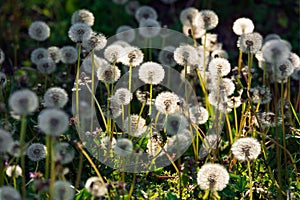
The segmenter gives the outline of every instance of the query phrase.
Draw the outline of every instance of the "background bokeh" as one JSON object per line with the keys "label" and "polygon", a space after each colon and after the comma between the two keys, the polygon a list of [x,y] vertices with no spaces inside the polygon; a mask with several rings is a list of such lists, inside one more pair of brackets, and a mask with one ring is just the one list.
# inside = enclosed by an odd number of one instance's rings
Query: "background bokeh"
{"label": "background bokeh", "polygon": [[[84,8],[89,10],[95,14],[95,23],[93,29],[104,34],[108,37],[114,35],[117,28],[121,25],[129,25],[133,27],[138,27],[136,20],[125,11],[126,4],[122,5],[115,4],[112,0],[101,0],[97,1],[87,0],[83,1],[79,0],[51,0],[47,1],[35,0],[0,0],[0,46],[6,52],[7,58],[4,64],[5,71],[9,72],[12,66],[16,67],[32,65],[29,60],[31,51],[36,48],[36,44],[28,37],[27,30],[31,22],[38,20],[44,21],[48,23],[51,29],[51,37],[45,42],[43,42],[43,46],[52,45],[60,46],[72,43],[68,37],[67,33],[71,23],[71,16],[74,11]],[[187,7],[193,6],[199,9],[211,9],[215,11],[219,17],[219,24],[212,32],[217,33],[219,41],[223,43],[223,48],[229,52],[231,60],[237,56],[236,42],[238,37],[232,32],[232,25],[235,19],[242,17],[247,17],[253,20],[255,26],[255,30],[265,36],[270,33],[277,33],[284,39],[288,40],[292,45],[292,51],[299,54],[300,22],[300,0],[294,0],[209,0],[178,0],[173,5],[163,3],[159,0],[140,0],[140,5],[150,5],[154,7],[159,14],[158,20],[169,28],[176,30],[181,31],[182,26],[179,20],[180,12]],[[17,59],[14,59],[14,54],[17,54]]]}

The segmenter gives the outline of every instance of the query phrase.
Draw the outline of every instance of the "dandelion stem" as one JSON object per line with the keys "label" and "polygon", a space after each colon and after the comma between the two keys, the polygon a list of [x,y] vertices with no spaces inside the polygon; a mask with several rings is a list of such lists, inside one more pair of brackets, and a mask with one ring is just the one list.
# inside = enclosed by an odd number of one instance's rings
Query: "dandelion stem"
{"label": "dandelion stem", "polygon": [[77,118],[77,126],[79,133],[80,131],[80,126],[79,109],[79,81],[80,65],[80,57],[81,47],[81,43],[78,43],[78,56],[76,72],[76,80],[75,89],[76,89],[75,91],[76,95],[75,93],[76,105],[76,110],[75,115]]}
{"label": "dandelion stem", "polygon": [[80,152],[79,157],[79,161],[77,175],[75,184],[75,188],[79,188],[80,183],[81,179],[82,170],[83,166],[83,156]]}
{"label": "dandelion stem", "polygon": [[241,70],[242,61],[242,57],[243,53],[242,50],[239,50],[238,64],[238,76],[240,74]]}
{"label": "dandelion stem", "polygon": [[[286,141],[285,130],[284,109],[285,104],[284,93],[284,82],[282,79],[281,84],[281,108],[282,124],[282,136],[283,146],[286,150]],[[284,161],[285,171],[285,175],[287,183],[288,183],[288,179],[289,175],[288,176],[287,160],[287,155],[285,150],[284,152]]]}
{"label": "dandelion stem", "polygon": [[227,112],[225,116],[227,125],[229,138],[230,144],[234,143],[233,142],[232,132],[229,118]]}
{"label": "dandelion stem", "polygon": [[[91,110],[94,110],[94,101],[95,87],[94,89],[95,85],[94,81],[95,77],[94,78],[95,74],[95,70],[94,55],[94,51],[93,49],[91,53],[92,59],[92,66],[91,81],[92,81],[91,86],[91,92],[92,90],[91,96],[92,94],[91,103]],[[90,131],[92,134],[93,130],[93,122],[95,121],[91,120],[90,121]],[[91,119],[93,119],[93,114],[95,113],[91,112]]]}
{"label": "dandelion stem", "polygon": [[83,148],[82,145],[82,143],[81,145],[78,141],[76,144],[77,147],[80,151],[86,158],[91,165],[100,180],[102,184],[105,184],[104,180],[101,175],[98,169],[90,157]]}
{"label": "dandelion stem", "polygon": [[247,166],[248,170],[249,180],[250,194],[249,193],[250,197],[250,200],[254,199],[253,198],[253,193],[252,186],[253,188],[252,177],[250,164],[250,160],[248,158],[247,160]]}
{"label": "dandelion stem", "polygon": [[21,159],[22,177],[22,195],[23,199],[26,199],[26,186],[25,179],[26,181],[26,176],[25,169],[26,171],[25,164],[25,158],[24,154],[25,146],[25,136],[26,130],[27,120],[25,115],[24,114],[21,118],[21,124],[20,139],[21,155]]}
{"label": "dandelion stem", "polygon": [[51,153],[51,169],[50,167],[51,175],[49,189],[49,199],[53,199],[54,185],[55,180],[56,176],[55,165],[56,164],[54,154],[55,154],[54,151],[55,137],[50,137],[50,141]]}
{"label": "dandelion stem", "polygon": [[150,87],[150,93],[149,102],[150,100],[149,109],[149,114],[147,115],[152,116],[152,97],[153,93],[152,95],[153,91],[153,85],[151,82]]}

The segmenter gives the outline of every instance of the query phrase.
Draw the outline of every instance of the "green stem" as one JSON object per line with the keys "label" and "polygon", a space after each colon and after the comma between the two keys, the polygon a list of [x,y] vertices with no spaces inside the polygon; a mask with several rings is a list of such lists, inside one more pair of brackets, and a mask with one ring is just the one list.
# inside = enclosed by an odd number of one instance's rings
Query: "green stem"
{"label": "green stem", "polygon": [[79,133],[80,131],[80,126],[79,109],[79,81],[80,65],[80,57],[81,47],[81,43],[78,43],[78,59],[76,71],[76,92],[75,96],[76,102],[76,108],[75,115],[77,118],[77,126]]}
{"label": "green stem", "polygon": [[21,126],[20,139],[21,155],[21,159],[22,177],[22,195],[23,199],[26,199],[27,195],[26,194],[26,186],[25,179],[26,181],[26,176],[25,169],[26,171],[25,164],[25,157],[24,153],[25,147],[25,136],[26,130],[27,120],[25,115],[23,115],[21,119]]}
{"label": "green stem", "polygon": [[53,199],[54,185],[56,176],[55,165],[56,164],[55,159],[54,147],[55,141],[55,137],[50,136],[52,137],[50,139],[51,155],[51,166],[50,171],[51,169],[51,175],[49,189],[49,195],[50,199]]}
{"label": "green stem", "polygon": [[[95,88],[94,84],[95,85],[94,81],[95,77],[94,78],[95,74],[95,70],[94,57],[94,51],[93,49],[91,53],[92,59],[92,66],[91,81],[92,81],[91,86],[91,92],[92,90],[91,96],[92,94],[91,103],[91,109],[94,110],[94,100]],[[94,121],[93,120],[91,120],[90,123],[90,131],[92,134],[93,130],[93,125]],[[93,114],[95,113],[91,112],[91,119],[92,119],[93,119]]]}
{"label": "green stem", "polygon": [[250,185],[249,183],[250,191],[250,195],[249,193],[250,197],[250,200],[254,199],[253,198],[253,191],[252,186],[253,188],[252,177],[250,164],[250,160],[248,158],[247,162],[247,166],[249,175],[249,179]]}
{"label": "green stem", "polygon": [[[285,103],[284,94],[284,83],[282,79],[281,84],[281,108],[282,124],[282,136],[283,146],[286,150],[286,140],[285,129],[284,110]],[[284,153],[284,159],[285,173],[287,184],[289,179],[287,164],[287,155],[285,150]]]}
{"label": "green stem", "polygon": [[151,82],[150,87],[150,93],[149,102],[150,100],[149,109],[149,114],[147,115],[152,116],[152,97],[153,93],[152,95],[153,91],[153,85]]}
{"label": "green stem", "polygon": [[240,75],[242,62],[242,57],[243,53],[242,50],[239,50],[239,54],[238,63],[238,75]]}
{"label": "green stem", "polygon": [[46,142],[47,154],[46,158],[45,173],[45,179],[48,179],[49,177],[49,171],[51,151],[50,140],[50,136],[48,135],[46,135]]}

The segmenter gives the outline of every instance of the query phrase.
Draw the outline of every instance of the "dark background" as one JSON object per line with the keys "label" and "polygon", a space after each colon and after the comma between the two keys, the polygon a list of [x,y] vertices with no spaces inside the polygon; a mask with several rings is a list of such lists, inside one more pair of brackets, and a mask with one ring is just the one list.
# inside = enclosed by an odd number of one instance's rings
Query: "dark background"
{"label": "dark background", "polygon": [[[114,35],[117,28],[121,25],[130,25],[133,27],[139,27],[134,18],[125,12],[125,5],[118,5],[109,0],[100,0],[96,1],[88,0],[52,0],[48,1],[34,0],[0,0],[0,46],[4,51],[6,55],[6,60],[4,64],[4,71],[10,71],[11,67],[30,66],[30,54],[32,50],[38,46],[48,47],[51,46],[61,46],[69,44],[73,45],[67,34],[70,24],[72,13],[78,9],[86,8],[95,14],[95,24],[93,28],[96,32],[101,32],[108,37]],[[277,33],[284,39],[288,40],[292,45],[292,51],[299,54],[299,40],[300,36],[299,27],[299,18],[300,0],[294,0],[208,0],[204,1],[200,0],[178,0],[173,6],[162,3],[160,0],[139,0],[140,4],[153,6],[157,10],[161,24],[166,25],[170,28],[181,31],[181,24],[179,20],[180,12],[186,7],[193,6],[199,9],[209,9],[214,10],[219,17],[219,23],[216,29],[210,31],[218,34],[219,41],[223,43],[223,48],[229,52],[230,56],[230,60],[234,60],[237,54],[236,43],[237,37],[232,30],[232,25],[235,20],[240,17],[247,17],[253,20],[255,27],[255,31],[260,33],[264,36],[270,33]],[[51,29],[51,35],[49,39],[42,43],[38,43],[29,38],[27,31],[30,24],[37,19],[48,23]]]}

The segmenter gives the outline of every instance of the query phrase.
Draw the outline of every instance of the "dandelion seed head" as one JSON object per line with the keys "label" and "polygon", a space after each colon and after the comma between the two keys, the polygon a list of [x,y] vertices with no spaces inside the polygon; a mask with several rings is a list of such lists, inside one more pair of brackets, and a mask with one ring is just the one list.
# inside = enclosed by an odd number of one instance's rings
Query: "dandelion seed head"
{"label": "dandelion seed head", "polygon": [[77,61],[78,55],[76,48],[75,48],[72,46],[65,46],[60,49],[61,61],[65,64],[73,64]]}
{"label": "dandelion seed head", "polygon": [[266,36],[263,41],[263,45],[264,44],[268,41],[273,40],[280,40],[281,39],[279,35],[274,33],[273,33],[266,35]]}
{"label": "dandelion seed head", "polygon": [[277,81],[280,82],[285,79],[289,77],[293,72],[294,68],[292,64],[289,60],[286,60],[286,61],[278,63],[275,67],[276,68],[275,71],[277,74]]}
{"label": "dandelion seed head", "polygon": [[158,16],[157,17],[157,13],[154,8],[153,8],[149,6],[142,6],[138,8],[135,13],[135,17],[138,22],[140,22],[144,20],[151,19],[156,20]]}
{"label": "dandelion seed head", "polygon": [[190,108],[189,109],[190,115],[190,119],[193,123],[200,124],[205,124],[207,121],[209,117],[209,113],[208,112],[204,107],[197,105],[195,106],[194,106]]}
{"label": "dandelion seed head", "polygon": [[244,138],[240,138],[235,141],[232,146],[231,149],[232,152],[237,159],[241,161],[254,160],[258,157],[261,151],[261,146],[257,139],[255,138],[250,137],[246,137]]}
{"label": "dandelion seed head", "polygon": [[162,93],[158,94],[155,100],[155,106],[158,111],[164,114],[170,114],[175,113],[178,109],[178,107],[177,102],[179,101],[179,97],[174,93],[170,92],[160,92]]}
{"label": "dandelion seed head", "polygon": [[33,50],[31,54],[31,62],[37,65],[38,64],[40,63],[42,59],[47,58],[49,58],[49,53],[47,49],[43,48],[38,48],[34,50]]}
{"label": "dandelion seed head", "polygon": [[37,95],[33,92],[27,89],[22,89],[13,93],[9,98],[9,105],[13,112],[18,115],[27,115],[33,112],[37,109],[38,105],[39,104]]}
{"label": "dandelion seed head", "polygon": [[100,179],[98,178],[100,177],[91,177],[86,181],[85,186],[85,187],[88,191],[89,192],[94,196],[101,197],[99,196],[104,196],[108,191],[105,185],[101,183]]}
{"label": "dandelion seed head", "polygon": [[21,196],[17,190],[10,186],[4,186],[0,187],[0,199],[7,200],[22,200]]}
{"label": "dandelion seed head", "polygon": [[114,95],[113,97],[112,95],[112,97],[108,99],[110,103],[109,114],[113,116],[115,118],[119,117],[121,115],[122,111],[121,106],[122,104],[119,103],[119,101],[118,97]]}
{"label": "dandelion seed head", "polygon": [[122,40],[130,43],[130,42],[134,41],[135,37],[135,32],[131,26],[125,25],[121,25],[123,26],[119,26],[116,32],[116,37],[118,40]]}
{"label": "dandelion seed head", "polygon": [[71,19],[71,23],[72,25],[78,23],[84,23],[88,25],[89,26],[93,26],[94,24],[94,17],[93,13],[85,9],[82,9],[75,11],[72,15]]}
{"label": "dandelion seed head", "polygon": [[106,68],[106,67],[110,65],[105,59],[101,58],[96,55],[89,55],[84,59],[82,63],[82,67],[86,73],[92,74],[93,65],[95,71]]}
{"label": "dandelion seed head", "polygon": [[251,19],[247,18],[243,18],[245,17],[241,18],[238,18],[233,24],[233,31],[236,35],[240,35],[250,33],[252,33],[254,29],[254,25]]}
{"label": "dandelion seed head", "polygon": [[10,165],[12,166],[8,166],[6,169],[6,174],[8,177],[12,177],[19,178],[17,177],[22,176],[22,168],[18,165]]}
{"label": "dandelion seed head", "polygon": [[65,106],[68,101],[68,95],[66,91],[62,88],[58,87],[51,87],[53,88],[49,88],[44,95],[44,106],[47,107],[56,107],[61,108]]}
{"label": "dandelion seed head", "polygon": [[227,103],[230,109],[231,108],[237,108],[242,104],[241,100],[241,96],[233,96],[229,98],[228,97],[228,101]]}
{"label": "dandelion seed head", "polygon": [[251,53],[254,54],[260,50],[262,46],[262,37],[259,33],[255,32],[252,33],[244,34],[240,36],[238,42],[238,46],[243,53],[247,53],[247,54]]}
{"label": "dandelion seed head", "polygon": [[121,139],[117,139],[117,141],[116,145],[114,149],[115,153],[120,156],[126,156],[131,155],[133,150],[133,146],[132,141],[126,138],[119,138]]}
{"label": "dandelion seed head", "polygon": [[183,25],[192,26],[190,25],[195,25],[197,16],[199,12],[198,9],[197,9],[193,7],[189,7],[181,11],[180,16],[180,20]]}
{"label": "dandelion seed head", "polygon": [[55,46],[52,46],[47,49],[49,54],[49,57],[56,63],[58,63],[59,62],[61,58],[60,57],[60,48],[59,48]]}
{"label": "dandelion seed head", "polygon": [[[263,127],[261,128],[274,127],[280,124],[281,122],[280,116],[279,118],[278,116],[276,121],[276,117],[275,113],[271,112],[259,112],[261,113],[257,113],[257,118],[258,116],[257,120],[261,123],[259,124]],[[276,123],[277,120],[277,125]]]}
{"label": "dandelion seed head", "polygon": [[251,98],[254,103],[266,104],[271,102],[272,98],[271,92],[269,88],[265,86],[258,86],[250,89]]}
{"label": "dandelion seed head", "polygon": [[154,62],[148,61],[150,62],[143,63],[140,67],[138,73],[139,79],[143,81],[143,82],[147,84],[151,84],[156,85],[162,82],[164,78],[165,74],[165,72],[163,68],[160,64]]}
{"label": "dandelion seed head", "polygon": [[178,64],[182,66],[189,65],[193,65],[197,63],[198,59],[199,58],[197,53],[194,47],[193,47],[189,45],[182,45],[175,49],[174,54],[174,59],[177,63]]}
{"label": "dandelion seed head", "polygon": [[41,21],[36,21],[32,23],[31,24],[28,30],[28,33],[31,38],[37,41],[44,41],[48,38],[50,37],[50,29],[48,25],[45,22]]}
{"label": "dandelion seed head", "polygon": [[128,89],[124,88],[118,88],[115,92],[114,96],[116,97],[119,104],[122,105],[128,105],[132,99],[132,94]]}
{"label": "dandelion seed head", "polygon": [[78,43],[83,41],[83,36],[88,37],[92,34],[92,30],[90,26],[85,23],[76,23],[72,25],[69,30],[68,33],[69,38],[74,42]]}
{"label": "dandelion seed head", "polygon": [[[172,155],[173,154],[177,154],[175,155],[180,156],[180,154],[187,150],[192,141],[192,138],[190,133],[189,130],[186,129],[182,130],[178,134],[171,136],[173,137],[168,138],[166,143],[164,146],[164,147],[168,154]],[[161,155],[163,155],[162,153]]]}
{"label": "dandelion seed head", "polygon": [[217,91],[213,91],[215,92],[210,92],[208,96],[208,100],[211,104],[212,105],[216,107],[216,109],[222,111],[222,112],[227,113],[231,111],[231,109],[228,104],[228,98],[225,94],[220,92],[221,93],[217,93]]}
{"label": "dandelion seed head", "polygon": [[50,74],[54,72],[55,72],[56,68],[56,65],[54,61],[49,57],[45,58],[44,58],[40,60],[39,61],[37,65],[37,68],[41,74]]}
{"label": "dandelion seed head", "polygon": [[68,181],[57,181],[54,183],[53,190],[53,198],[56,200],[70,200],[74,199],[75,193],[74,189]]}
{"label": "dandelion seed head", "polygon": [[136,11],[140,6],[140,5],[139,1],[132,0],[134,1],[129,1],[125,6],[125,10],[127,14],[132,15],[133,15],[137,12]]}
{"label": "dandelion seed head", "polygon": [[68,115],[64,112],[60,110],[54,108],[50,108],[42,110],[38,117],[38,126],[42,132],[43,131],[46,135],[54,136],[57,136],[64,133],[68,128],[69,120]]}
{"label": "dandelion seed head", "polygon": [[188,36],[192,36],[193,33],[194,38],[198,39],[200,38],[205,34],[205,30],[203,29],[197,24],[198,25],[183,25],[182,30],[184,34],[184,35]]}
{"label": "dandelion seed head", "polygon": [[13,141],[12,137],[10,133],[2,129],[0,129],[0,152],[8,152],[10,148],[13,143]]}
{"label": "dandelion seed head", "polygon": [[264,58],[266,62],[273,63],[278,63],[285,62],[289,57],[291,48],[290,50],[290,48],[289,43],[283,40],[271,40],[267,42],[262,46],[262,50],[263,58]]}
{"label": "dandelion seed head", "polygon": [[211,54],[212,59],[217,58],[221,58],[228,59],[229,56],[228,55],[227,51],[220,49],[216,49],[218,50],[214,50]]}
{"label": "dandelion seed head", "polygon": [[166,131],[168,135],[175,135],[180,133],[184,130],[185,130],[188,125],[188,122],[185,116],[181,114],[171,114],[166,117],[166,120],[164,124],[164,128]]}
{"label": "dandelion seed head", "polygon": [[221,191],[226,187],[229,181],[229,174],[225,168],[225,167],[219,164],[207,163],[208,164],[204,164],[200,169],[197,174],[197,182],[200,187],[202,190]]}
{"label": "dandelion seed head", "polygon": [[104,56],[109,62],[113,63],[118,62],[121,56],[122,56],[123,48],[121,45],[118,45],[115,44],[107,46],[105,50],[104,51]]}
{"label": "dandelion seed head", "polygon": [[71,145],[68,143],[59,143],[54,146],[54,157],[55,161],[60,163],[63,164],[67,164],[71,162],[74,158],[75,154],[75,152]]}
{"label": "dandelion seed head", "polygon": [[98,51],[102,49],[106,46],[107,42],[107,40],[105,36],[101,33],[91,32],[93,33],[85,32],[83,36],[82,45],[86,50],[91,51],[93,50]]}
{"label": "dandelion seed head", "polygon": [[26,154],[31,161],[39,161],[45,158],[47,154],[47,151],[46,146],[40,143],[32,143],[27,149]]}
{"label": "dandelion seed head", "polygon": [[7,78],[5,73],[1,72],[0,73],[0,89],[2,89],[6,86],[7,82]]}
{"label": "dandelion seed head", "polygon": [[220,76],[222,77],[228,75],[231,69],[231,66],[228,60],[223,58],[215,58],[211,60],[208,66],[208,71],[212,74],[210,75],[216,76]]}
{"label": "dandelion seed head", "polygon": [[139,137],[143,135],[146,131],[147,129],[146,124],[146,120],[142,117],[138,115],[134,114],[132,115],[130,115],[130,128],[129,130],[128,123],[129,117],[126,118],[124,124],[125,131],[130,135],[135,137]]}
{"label": "dandelion seed head", "polygon": [[102,82],[110,84],[114,83],[119,79],[121,75],[121,71],[119,70],[117,66],[112,65],[108,64],[110,65],[105,65],[105,67],[102,67],[97,70],[97,74],[98,80],[102,81]]}
{"label": "dandelion seed head", "polygon": [[288,60],[292,63],[294,69],[295,68],[300,67],[300,57],[295,53],[291,52]]}
{"label": "dandelion seed head", "polygon": [[175,47],[173,46],[167,46],[165,47],[159,52],[158,59],[161,64],[165,66],[172,67],[173,67],[177,64],[176,63],[174,59],[174,55]]}
{"label": "dandelion seed head", "polygon": [[127,66],[130,66],[135,67],[139,65],[143,62],[144,55],[141,50],[137,47],[129,46],[131,47],[127,47],[123,48],[121,55],[120,60],[121,63]]}
{"label": "dandelion seed head", "polygon": [[147,38],[152,38],[156,36],[160,33],[161,29],[161,26],[159,22],[154,19],[146,19],[141,21],[140,20],[139,27],[139,33],[142,37]]}
{"label": "dandelion seed head", "polygon": [[205,30],[209,30],[213,29],[217,26],[219,21],[218,17],[214,11],[210,10],[201,10],[196,16],[196,22],[199,27]]}
{"label": "dandelion seed head", "polygon": [[11,155],[15,157],[20,157],[21,155],[21,147],[19,141],[13,141],[8,149],[8,150],[7,152]]}

